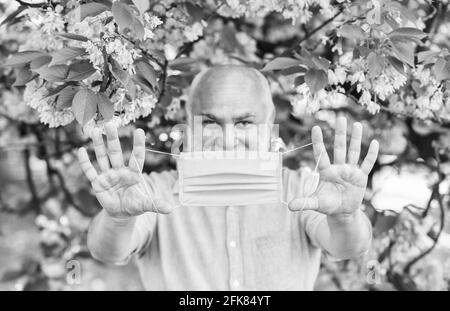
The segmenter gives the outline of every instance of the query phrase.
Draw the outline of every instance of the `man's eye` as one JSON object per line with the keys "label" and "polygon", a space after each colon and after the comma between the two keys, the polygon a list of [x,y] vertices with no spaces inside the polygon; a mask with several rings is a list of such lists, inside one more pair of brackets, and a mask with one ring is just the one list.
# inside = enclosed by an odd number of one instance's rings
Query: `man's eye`
{"label": "man's eye", "polygon": [[203,125],[208,125],[217,124],[217,122],[213,120],[203,120]]}
{"label": "man's eye", "polygon": [[239,127],[246,127],[252,124],[252,122],[250,121],[240,121],[235,124]]}

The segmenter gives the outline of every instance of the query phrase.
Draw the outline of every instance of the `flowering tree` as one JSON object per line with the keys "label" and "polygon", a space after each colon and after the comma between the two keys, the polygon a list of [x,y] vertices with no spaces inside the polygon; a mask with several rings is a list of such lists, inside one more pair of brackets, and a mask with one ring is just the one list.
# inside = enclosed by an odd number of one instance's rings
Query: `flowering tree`
{"label": "flowering tree", "polygon": [[[0,31],[0,52],[2,56],[0,75],[0,104],[2,148],[11,148],[13,140],[23,160],[30,199],[22,210],[35,209],[39,215],[37,222],[44,232],[44,245],[51,244],[53,251],[47,257],[68,259],[85,252],[84,237],[86,226],[73,230],[74,210],[87,219],[97,212],[98,208],[76,166],[72,150],[89,142],[85,136],[109,120],[119,125],[126,144],[132,128],[137,126],[145,129],[149,143],[161,150],[168,149],[177,135],[169,130],[184,119],[183,107],[190,82],[200,70],[215,64],[244,64],[261,70],[269,80],[277,110],[281,136],[286,143],[295,146],[308,142],[308,132],[314,122],[326,129],[332,128],[337,114],[363,121],[368,129],[365,139],[379,138],[382,155],[373,176],[394,167],[400,172],[421,169],[423,178],[431,182],[430,193],[422,205],[406,201],[399,205],[378,199],[383,196],[383,183],[370,179],[365,211],[373,218],[375,236],[373,254],[369,254],[376,264],[367,271],[367,262],[324,263],[324,277],[331,276],[338,288],[375,288],[388,285],[398,289],[428,288],[431,281],[424,281],[432,251],[439,248],[438,238],[445,233],[445,211],[448,207],[450,96],[450,18],[448,1],[415,0],[405,1],[378,0],[366,1],[286,0],[266,1],[214,0],[203,1],[189,0],[37,0],[31,1],[13,0],[0,3],[4,17]],[[175,163],[163,156],[147,158],[147,169],[171,168]],[[37,186],[31,163],[36,160],[44,163],[46,175],[44,186]],[[292,153],[285,164],[294,168],[312,161],[311,156]],[[436,274],[441,288],[446,288],[449,276],[444,268]],[[17,204],[10,204],[3,194],[0,201],[5,209],[17,211]],[[367,273],[381,279],[373,283],[367,281]],[[39,272],[39,281],[49,276]],[[385,209],[396,209],[392,214]]]}

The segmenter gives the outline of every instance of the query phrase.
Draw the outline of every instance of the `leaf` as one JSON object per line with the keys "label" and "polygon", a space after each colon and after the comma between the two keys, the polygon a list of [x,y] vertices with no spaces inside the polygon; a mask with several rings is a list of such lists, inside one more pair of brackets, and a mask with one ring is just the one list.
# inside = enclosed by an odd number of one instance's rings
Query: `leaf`
{"label": "leaf", "polygon": [[302,74],[306,73],[307,69],[301,66],[292,66],[294,67],[289,67],[281,70],[280,73],[282,75],[287,75],[298,74],[296,73]]}
{"label": "leaf", "polygon": [[132,78],[134,82],[140,86],[143,91],[149,94],[153,93],[153,87],[149,82],[149,81],[142,76],[140,75],[134,75]]}
{"label": "leaf", "polygon": [[62,90],[59,93],[56,100],[56,107],[59,109],[68,108],[72,106],[72,102],[75,95],[79,90],[80,88],[77,86],[68,85],[70,86],[67,86]]}
{"label": "leaf", "polygon": [[188,72],[191,71],[193,66],[197,64],[197,60],[187,57],[180,57],[170,61],[168,65],[170,69],[175,70]]}
{"label": "leaf", "polygon": [[392,45],[393,50],[398,58],[406,63],[412,67],[414,67],[414,48],[413,44],[399,40],[397,40],[391,39]]}
{"label": "leaf", "polygon": [[133,18],[133,21],[129,28],[139,40],[141,40],[143,39],[145,35],[145,31],[144,27],[140,21],[136,18]]}
{"label": "leaf", "polygon": [[96,2],[91,2],[89,3],[83,4],[79,6],[80,7],[74,9],[78,15],[79,17],[79,21],[83,21],[86,17],[92,16],[96,16],[110,9],[109,8],[109,7],[104,4]]}
{"label": "leaf", "polygon": [[384,68],[384,59],[379,55],[374,52],[372,52],[368,55],[367,60],[367,61],[369,72],[370,77],[375,77],[381,74]]}
{"label": "leaf", "polygon": [[388,56],[386,57],[390,64],[400,73],[404,75],[406,74],[404,68],[404,64],[397,58],[392,56]]}
{"label": "leaf", "polygon": [[31,73],[29,66],[25,66],[21,68],[20,68],[17,73],[16,75],[16,79],[13,85],[14,86],[23,86],[25,85],[35,77],[35,75],[32,71]]}
{"label": "leaf", "polygon": [[97,96],[93,91],[89,89],[83,88],[76,93],[73,99],[72,104],[72,110],[75,116],[75,119],[83,126],[90,120],[93,118],[96,113],[97,109]]}
{"label": "leaf", "polygon": [[157,85],[157,78],[155,70],[151,65],[146,62],[142,60],[136,62],[136,73],[141,76],[150,83],[151,86],[154,87]]}
{"label": "leaf", "polygon": [[68,70],[68,66],[66,65],[57,65],[49,67],[45,66],[44,66],[35,70],[34,71],[38,73],[42,78],[48,81],[59,82],[63,82],[65,79],[67,75]]}
{"label": "leaf", "polygon": [[5,25],[3,24],[8,24],[12,21],[22,12],[26,9],[27,9],[27,6],[21,5],[14,11],[14,12],[9,15],[1,22],[0,26]]}
{"label": "leaf", "polygon": [[52,60],[50,64],[50,66],[56,65],[63,64],[67,63],[69,61],[74,60],[73,59],[86,53],[86,50],[83,48],[70,47],[66,47],[59,50],[52,54]]}
{"label": "leaf", "polygon": [[105,94],[101,93],[97,93],[97,99],[98,109],[100,113],[105,120],[111,120],[114,115],[114,106],[110,100]]}
{"label": "leaf", "polygon": [[47,65],[51,62],[52,57],[49,55],[44,55],[37,58],[30,62],[30,68],[31,70],[35,70],[42,67],[42,66]]}
{"label": "leaf", "polygon": [[129,7],[125,4],[118,1],[115,1],[112,5],[112,12],[115,19],[121,31],[123,31],[127,28],[130,27],[134,20],[135,19],[132,12]]}
{"label": "leaf", "polygon": [[150,7],[150,0],[132,0],[133,4],[136,6],[140,13],[140,14],[144,14]]}
{"label": "leaf", "polygon": [[403,28],[398,28],[394,30],[388,34],[389,37],[393,37],[398,36],[408,38],[413,38],[421,40],[426,37],[427,37],[427,34],[420,30],[416,28],[408,27],[401,27]]}
{"label": "leaf", "polygon": [[188,2],[185,2],[184,5],[186,9],[187,12],[192,19],[194,21],[198,22],[204,19],[204,9],[198,5]]}
{"label": "leaf", "polygon": [[313,93],[314,94],[321,89],[325,87],[328,83],[328,78],[327,73],[323,70],[316,69],[312,68],[313,69],[309,69],[305,75],[305,81],[309,88],[312,94]]}
{"label": "leaf", "polygon": [[130,78],[129,74],[124,70],[121,67],[116,60],[112,59],[110,60],[109,67],[111,72],[115,78],[121,82],[124,86],[128,85]]}
{"label": "leaf", "polygon": [[296,88],[297,86],[302,84],[305,83],[305,77],[306,76],[302,75],[300,76],[299,76],[294,79],[294,84]]}
{"label": "leaf", "polygon": [[38,51],[22,51],[24,52],[19,52],[13,55],[9,58],[6,61],[3,65],[4,66],[21,66],[25,65],[38,57],[46,55],[45,53]]}
{"label": "leaf", "polygon": [[89,40],[87,37],[80,35],[68,33],[60,33],[62,34],[58,34],[58,36],[68,39],[79,41],[81,41],[85,42]]}
{"label": "leaf", "polygon": [[236,31],[235,27],[231,24],[227,24],[222,28],[220,45],[222,46],[224,50],[230,53],[235,51],[237,50],[240,54],[245,55],[245,51],[241,44],[238,41],[236,37]]}
{"label": "leaf", "polygon": [[450,79],[450,61],[445,61],[447,60],[440,58],[442,59],[438,59],[433,67],[433,71],[435,75],[437,80],[440,81]]}
{"label": "leaf", "polygon": [[261,71],[265,71],[280,70],[303,64],[302,63],[302,62],[298,60],[293,58],[283,57],[278,57],[270,61],[263,67]]}
{"label": "leaf", "polygon": [[424,51],[417,53],[418,64],[423,62],[426,64],[432,62],[434,62],[434,58],[439,55],[440,52],[434,51]]}
{"label": "leaf", "polygon": [[366,34],[365,33],[360,26],[354,25],[343,25],[337,30],[338,35],[348,39],[362,40],[366,38]]}
{"label": "leaf", "polygon": [[318,56],[319,57],[313,56],[311,59],[314,64],[318,69],[327,70],[328,70],[331,64],[332,63],[328,60],[322,57]]}
{"label": "leaf", "polygon": [[70,65],[69,68],[68,74],[66,80],[69,81],[80,81],[85,79],[89,77],[93,74],[94,74],[96,70],[90,62],[89,60],[81,60],[77,62]]}

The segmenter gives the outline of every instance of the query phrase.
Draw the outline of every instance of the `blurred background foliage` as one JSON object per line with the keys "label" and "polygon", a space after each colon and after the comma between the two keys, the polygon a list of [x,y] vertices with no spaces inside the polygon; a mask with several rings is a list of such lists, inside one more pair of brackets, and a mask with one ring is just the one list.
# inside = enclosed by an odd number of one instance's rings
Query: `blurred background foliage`
{"label": "blurred background foliage", "polygon": [[[299,1],[289,0],[265,1],[215,0],[202,1],[148,0],[0,0],[0,289],[17,290],[141,289],[134,264],[123,267],[106,266],[91,259],[86,246],[86,233],[90,221],[100,208],[76,161],[75,150],[82,146],[92,147],[88,138],[91,130],[108,122],[119,124],[123,150],[129,155],[133,128],[145,129],[148,147],[166,152],[181,135],[171,128],[185,120],[184,107],[190,82],[200,70],[216,64],[244,64],[261,70],[269,80],[277,110],[276,120],[285,149],[309,143],[310,128],[318,123],[323,129],[329,146],[336,116],[343,115],[350,121],[361,121],[365,128],[363,153],[372,138],[380,140],[381,154],[371,176],[363,207],[373,223],[373,245],[365,258],[334,263],[324,258],[316,289],[330,290],[448,290],[450,277],[449,177],[450,171],[450,53],[450,10],[448,1],[416,0],[403,1],[375,0],[369,1],[321,0]],[[144,171],[160,171],[176,165],[171,158],[163,155],[147,154]],[[285,165],[294,168],[313,164],[311,150],[304,149],[285,158]],[[70,274],[73,260],[81,264],[80,284],[74,284]]]}

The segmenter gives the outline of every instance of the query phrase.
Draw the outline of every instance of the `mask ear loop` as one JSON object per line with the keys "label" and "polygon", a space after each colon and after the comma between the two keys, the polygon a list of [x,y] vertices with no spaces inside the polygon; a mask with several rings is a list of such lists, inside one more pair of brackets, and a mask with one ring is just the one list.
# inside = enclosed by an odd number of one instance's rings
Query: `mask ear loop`
{"label": "mask ear loop", "polygon": [[[181,157],[179,156],[181,155],[172,153],[164,152],[160,151],[146,148],[145,150],[151,152],[161,154],[168,155],[176,157]],[[153,205],[158,213],[159,213],[157,206],[155,205],[153,200],[151,197],[145,181],[141,172],[140,171],[140,175],[144,183],[145,188],[148,196],[149,196],[151,200]],[[181,204],[179,204],[174,207],[175,208],[177,208],[181,206]],[[137,165],[137,160],[134,158],[136,162]]]}
{"label": "mask ear loop", "polygon": [[[318,157],[317,161],[313,174],[316,175],[317,173],[318,167],[321,159],[322,153],[323,155],[324,147],[323,150],[322,148]],[[301,209],[300,212],[303,211],[306,205],[307,199],[305,199]],[[315,188],[314,193],[316,190]]]}
{"label": "mask ear loop", "polygon": [[[281,153],[283,157],[286,154],[300,149],[313,145],[312,141],[311,143],[306,144],[289,150],[285,151]],[[281,203],[287,205],[288,205],[288,202],[281,200]],[[320,156],[319,157],[320,159]],[[317,166],[316,167],[317,169]]]}
{"label": "mask ear loop", "polygon": [[[148,188],[148,186],[145,180],[141,171],[139,170],[139,174],[142,182],[144,184],[144,188],[148,197],[150,198],[152,205],[155,209],[158,214],[159,212],[159,211],[152,197]],[[139,164],[138,165],[137,159],[136,159],[134,154],[133,153],[133,158],[138,169],[139,169]]]}

